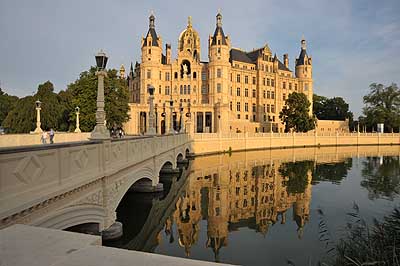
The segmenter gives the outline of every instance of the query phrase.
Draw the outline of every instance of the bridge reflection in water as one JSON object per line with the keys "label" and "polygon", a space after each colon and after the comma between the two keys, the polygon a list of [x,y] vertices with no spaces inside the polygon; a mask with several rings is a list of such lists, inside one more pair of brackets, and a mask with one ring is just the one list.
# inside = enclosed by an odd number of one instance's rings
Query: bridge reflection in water
{"label": "bridge reflection in water", "polygon": [[[195,248],[197,258],[219,261],[221,250],[229,244],[228,238],[234,239],[234,232],[244,229],[248,229],[265,238],[273,225],[291,223],[285,227],[286,234],[293,236],[288,241],[301,241],[310,218],[312,186],[322,182],[338,185],[346,177],[354,162],[358,163],[366,157],[400,156],[399,146],[391,147],[343,147],[276,150],[246,152],[202,157],[198,157],[179,173],[166,173],[161,179],[169,190],[158,194],[128,193],[121,202],[117,210],[117,219],[124,224],[124,235],[119,241],[104,244],[122,248],[182,256],[193,257],[191,253]],[[290,246],[273,234],[276,242],[276,252],[279,253],[284,246]],[[251,264],[244,261],[237,261],[230,259],[221,259],[225,262]],[[181,251],[171,250],[170,245],[179,246]],[[237,252],[244,252],[252,247],[242,247]],[[242,240],[251,244],[250,239]],[[201,251],[196,246],[202,246]]]}

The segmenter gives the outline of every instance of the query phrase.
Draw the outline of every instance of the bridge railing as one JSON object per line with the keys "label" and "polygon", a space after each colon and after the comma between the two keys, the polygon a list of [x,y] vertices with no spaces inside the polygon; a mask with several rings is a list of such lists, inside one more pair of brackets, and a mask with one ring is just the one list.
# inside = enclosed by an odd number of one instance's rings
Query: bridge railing
{"label": "bridge railing", "polygon": [[7,148],[0,148],[0,226],[13,216],[24,215],[24,212],[31,211],[63,198],[67,195],[73,197],[74,193],[84,186],[93,182],[97,182],[102,178],[135,164],[171,150],[190,141],[188,135],[184,134],[144,137],[130,137],[117,140],[101,141],[88,141],[47,145],[41,145]]}

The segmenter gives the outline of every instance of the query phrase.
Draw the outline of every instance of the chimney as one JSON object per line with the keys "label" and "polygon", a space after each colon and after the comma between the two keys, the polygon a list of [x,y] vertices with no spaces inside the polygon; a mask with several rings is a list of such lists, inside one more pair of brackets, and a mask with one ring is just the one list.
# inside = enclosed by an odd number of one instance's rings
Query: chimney
{"label": "chimney", "polygon": [[170,44],[166,44],[166,64],[171,64],[171,46]]}
{"label": "chimney", "polygon": [[289,68],[289,61],[288,54],[284,54],[283,57],[284,64],[286,68]]}

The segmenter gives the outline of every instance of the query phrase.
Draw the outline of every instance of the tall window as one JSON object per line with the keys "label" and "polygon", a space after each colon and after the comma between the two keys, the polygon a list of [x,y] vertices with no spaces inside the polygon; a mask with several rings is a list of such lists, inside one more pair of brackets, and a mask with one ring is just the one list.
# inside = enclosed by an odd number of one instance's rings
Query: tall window
{"label": "tall window", "polygon": [[256,83],[256,77],[252,77],[252,84],[255,85]]}
{"label": "tall window", "polygon": [[271,113],[275,113],[275,105],[271,105]]}
{"label": "tall window", "polygon": [[183,87],[184,86],[180,85],[180,94],[183,94]]}
{"label": "tall window", "polygon": [[237,82],[240,82],[240,74],[237,74]]}
{"label": "tall window", "polygon": [[292,90],[292,83],[289,83],[289,90]]}
{"label": "tall window", "polygon": [[273,91],[271,91],[271,99],[275,99],[275,92]]}
{"label": "tall window", "polygon": [[178,73],[176,71],[174,74],[174,79],[177,79],[178,77]]}
{"label": "tall window", "polygon": [[189,84],[187,88],[187,93],[190,94],[191,92],[191,88]]}
{"label": "tall window", "polygon": [[252,97],[255,98],[256,96],[256,91],[254,88],[252,91]]}
{"label": "tall window", "polygon": [[286,89],[286,82],[283,82],[282,86],[283,84],[283,89]]}
{"label": "tall window", "polygon": [[166,72],[165,75],[165,80],[168,81],[170,80],[170,72]]}
{"label": "tall window", "polygon": [[248,97],[248,90],[249,89],[245,88],[245,97]]}
{"label": "tall window", "polygon": [[240,111],[241,107],[240,109],[240,102],[237,102],[237,111]]}
{"label": "tall window", "polygon": [[217,71],[217,78],[221,78],[222,76],[222,72],[220,68],[218,68]]}
{"label": "tall window", "polygon": [[256,112],[256,105],[257,104],[253,103],[252,108],[252,112]]}
{"label": "tall window", "polygon": [[237,96],[240,96],[240,88],[238,86],[237,91]]}
{"label": "tall window", "polygon": [[248,112],[248,103],[245,103],[245,112]]}
{"label": "tall window", "polygon": [[193,72],[193,79],[197,79],[197,72]]}
{"label": "tall window", "polygon": [[266,96],[266,91],[264,89],[263,93],[263,97],[265,100]]}
{"label": "tall window", "polygon": [[248,76],[245,76],[245,84],[248,84]]}
{"label": "tall window", "polygon": [[266,80],[267,79],[263,78],[263,83],[264,87],[266,84]]}
{"label": "tall window", "polygon": [[297,92],[298,87],[297,83],[296,85],[295,83],[295,89]]}
{"label": "tall window", "polygon": [[230,109],[232,112],[233,108],[233,104],[231,100],[230,105]]}
{"label": "tall window", "polygon": [[283,93],[283,99],[285,102],[286,98],[286,93]]}
{"label": "tall window", "polygon": [[267,113],[270,113],[270,104],[267,104]]}
{"label": "tall window", "polygon": [[201,76],[202,74],[202,81],[206,81],[207,77],[207,73],[206,72],[202,72]]}
{"label": "tall window", "polygon": [[221,83],[217,83],[217,93],[221,93]]}
{"label": "tall window", "polygon": [[270,96],[270,91],[267,91],[267,99],[268,99],[272,98]]}
{"label": "tall window", "polygon": [[270,86],[270,80],[271,79],[267,78],[267,86]]}
{"label": "tall window", "polygon": [[266,106],[267,105],[263,104],[263,111],[265,114],[266,110]]}
{"label": "tall window", "polygon": [[147,71],[147,79],[151,79],[151,71],[149,68]]}
{"label": "tall window", "polygon": [[274,87],[275,85],[275,80],[273,79],[271,79],[271,86]]}

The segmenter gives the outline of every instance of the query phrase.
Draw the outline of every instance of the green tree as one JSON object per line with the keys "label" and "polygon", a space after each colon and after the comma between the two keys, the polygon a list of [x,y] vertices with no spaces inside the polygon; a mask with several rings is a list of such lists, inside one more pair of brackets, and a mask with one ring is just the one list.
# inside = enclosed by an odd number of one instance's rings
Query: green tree
{"label": "green tree", "polygon": [[345,100],[341,97],[337,97],[329,98],[321,96],[314,94],[313,97],[313,112],[318,119],[323,120],[343,120],[347,119],[352,120],[354,115],[349,110],[349,104],[345,102]]}
{"label": "green tree", "polygon": [[14,107],[18,99],[18,97],[9,95],[7,93],[3,92],[1,88],[0,89],[0,125],[3,125],[3,122],[7,116],[7,115]]}
{"label": "green tree", "polygon": [[41,128],[45,130],[52,128],[56,130],[64,130],[68,129],[68,121],[64,121],[63,115],[66,111],[67,106],[62,97],[55,93],[53,84],[49,81],[39,85],[37,93],[33,96],[29,96],[19,99],[12,110],[8,114],[4,122],[4,127],[8,129],[9,132],[16,133],[28,133],[36,128],[36,116],[35,101],[39,99],[42,103],[41,108]]}
{"label": "green tree", "polygon": [[384,123],[385,131],[390,132],[393,130],[398,132],[400,125],[400,89],[394,83],[387,87],[381,84],[374,83],[370,85],[370,91],[363,99],[365,106],[363,109],[363,113],[365,118],[364,122],[369,130],[373,130],[378,123]]}
{"label": "green tree", "polygon": [[293,92],[289,96],[287,100],[285,101],[285,105],[281,112],[280,112],[279,116],[286,128],[285,129],[286,133],[292,129],[296,132],[306,132],[315,128],[315,117],[309,115],[310,109],[310,103],[307,98],[305,94]]}
{"label": "green tree", "polygon": [[[87,132],[92,131],[96,123],[95,112],[96,114],[96,105],[98,80],[96,74],[96,67],[92,67],[87,71],[82,72],[78,80],[68,86],[67,92],[72,96],[72,107],[80,106],[80,129]],[[105,91],[105,108],[107,125],[108,129],[114,126],[119,127],[129,119],[128,112],[128,91],[126,81],[117,77],[117,70],[113,69],[107,71],[107,76],[104,81]],[[76,116],[74,110],[71,110],[70,114],[71,130],[75,127]]]}
{"label": "green tree", "polygon": [[323,181],[326,181],[331,182],[335,184],[340,184],[343,179],[347,176],[348,172],[352,167],[352,158],[348,158],[342,162],[316,164],[313,174],[313,178],[312,179],[313,185]]}

